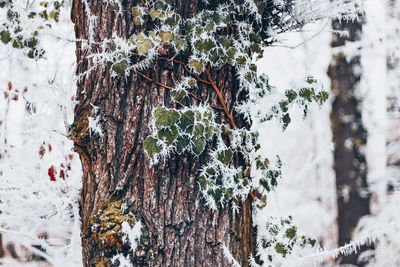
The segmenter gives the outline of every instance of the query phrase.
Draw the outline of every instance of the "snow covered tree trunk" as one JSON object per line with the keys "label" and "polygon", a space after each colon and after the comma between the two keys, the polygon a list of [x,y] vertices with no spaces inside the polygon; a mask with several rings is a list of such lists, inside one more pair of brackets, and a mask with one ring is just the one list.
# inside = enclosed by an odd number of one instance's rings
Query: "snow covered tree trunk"
{"label": "snow covered tree trunk", "polygon": [[391,192],[400,188],[400,179],[399,168],[400,164],[399,143],[400,138],[399,129],[400,124],[399,111],[399,101],[400,97],[399,92],[400,77],[399,73],[400,69],[400,58],[399,54],[400,48],[399,42],[400,40],[399,33],[400,35],[398,24],[400,20],[399,12],[400,8],[400,1],[396,0],[389,0],[388,3],[387,13],[388,29],[387,37],[388,41],[387,50],[387,67],[389,86],[388,106],[387,108],[389,123],[387,141],[387,163],[388,179],[389,179],[387,187],[388,191]]}
{"label": "snow covered tree trunk", "polygon": [[[180,155],[174,154],[152,167],[143,147],[144,140],[149,134],[149,125],[154,108],[159,106],[176,107],[171,101],[169,91],[159,84],[172,86],[184,76],[184,66],[167,60],[158,60],[155,66],[144,71],[146,78],[132,71],[129,76],[111,76],[108,68],[101,65],[78,83],[77,100],[79,101],[75,109],[75,121],[71,129],[76,151],[80,154],[83,171],[83,183],[81,205],[83,260],[85,266],[110,266],[111,258],[118,254],[130,254],[133,265],[148,266],[227,266],[231,264],[229,257],[225,256],[223,247],[227,248],[235,259],[243,266],[249,266],[248,257],[255,254],[255,231],[252,220],[252,206],[250,200],[245,201],[238,214],[233,214],[228,204],[213,211],[204,204],[197,180],[199,168],[208,160],[204,154],[198,157],[186,152]],[[152,21],[148,21],[137,27],[133,20],[132,7],[142,2],[130,0],[122,1],[124,11],[119,14],[112,9],[111,2],[92,0],[73,0],[72,17],[75,26],[76,38],[90,39],[88,13],[97,18],[93,30],[94,42],[88,53],[100,51],[101,47],[96,45],[106,38],[112,38],[114,34],[126,38],[145,29]],[[233,67],[226,66],[217,71],[210,70],[212,78],[223,91],[223,98],[231,107],[237,99],[238,84],[233,82],[235,74]],[[122,218],[142,223],[142,234],[136,251],[131,253],[118,236],[111,234],[121,228]],[[218,1],[211,1],[210,6],[205,6],[204,1],[192,0],[176,0],[173,5],[177,13],[186,18],[190,17],[201,10],[215,6]],[[77,74],[81,74],[92,67],[85,57],[87,52],[82,47],[82,43],[77,41]],[[207,89],[208,84],[199,84],[196,94],[209,103],[215,103],[218,97]],[[104,134],[102,138],[88,130],[90,115],[100,119]],[[240,127],[245,126],[241,118],[235,117],[235,124]],[[216,111],[220,120],[229,123],[224,116]],[[188,102],[197,103],[198,99],[190,98]],[[179,57],[178,60],[187,61],[187,58]],[[236,164],[244,163],[238,158]]]}
{"label": "snow covered tree trunk", "polygon": [[[331,88],[334,95],[334,100],[332,105],[331,122],[333,135],[334,149],[334,168],[336,175],[336,185],[337,193],[339,245],[343,245],[351,241],[352,233],[360,218],[365,215],[369,214],[369,205],[370,199],[367,187],[367,169],[364,149],[367,139],[367,133],[363,125],[360,101],[357,95],[361,75],[360,52],[359,50],[361,45],[356,45],[360,38],[362,27],[362,22],[353,21],[343,22],[333,21],[332,25],[334,30],[348,31],[349,37],[333,35],[332,48],[336,49],[328,73],[331,79]],[[342,264],[353,264],[359,266],[357,262],[359,255],[366,248],[362,248],[357,252],[344,257],[340,260]],[[351,46],[351,54],[344,48],[346,45]]]}
{"label": "snow covered tree trunk", "polygon": [[0,233],[0,257],[1,259],[4,255],[5,254],[3,245],[2,236]]}

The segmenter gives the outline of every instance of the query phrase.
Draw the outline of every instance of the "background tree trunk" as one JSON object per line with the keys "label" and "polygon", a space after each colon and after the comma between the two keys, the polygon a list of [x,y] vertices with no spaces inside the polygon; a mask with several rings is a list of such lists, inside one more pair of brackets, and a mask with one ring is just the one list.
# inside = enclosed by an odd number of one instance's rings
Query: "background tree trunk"
{"label": "background tree trunk", "polygon": [[396,190],[400,189],[400,155],[399,151],[400,133],[400,121],[399,112],[400,108],[398,102],[400,98],[399,91],[399,83],[400,59],[398,55],[398,43],[400,42],[399,31],[398,27],[394,27],[391,25],[397,25],[400,20],[399,14],[400,8],[400,1],[390,0],[387,3],[387,20],[390,22],[388,36],[386,36],[388,41],[387,62],[387,68],[389,87],[388,102],[387,106],[388,120],[387,151],[387,167],[388,179],[387,190],[389,194]]}
{"label": "background tree trunk", "polygon": [[[357,96],[361,73],[360,57],[359,52],[353,55],[347,55],[343,52],[339,52],[333,55],[333,59],[328,72],[331,79],[331,85],[334,96],[332,107],[331,119],[334,147],[334,168],[336,175],[337,203],[338,209],[338,240],[340,246],[351,241],[351,235],[359,220],[363,216],[369,214],[369,205],[370,199],[367,187],[367,168],[364,150],[367,139],[367,133],[363,125],[360,102]],[[362,22],[344,22],[334,21],[332,24],[334,30],[349,31],[349,37],[333,35],[332,47],[337,49],[344,46],[348,43],[359,41],[362,28]],[[340,261],[343,264],[353,264],[359,266],[363,263],[357,263],[358,257],[365,247],[359,250],[358,253],[353,253],[347,256],[343,256]]]}
{"label": "background tree trunk", "polygon": [[[75,148],[81,157],[83,172],[83,183],[81,205],[83,260],[85,266],[109,266],[111,258],[120,251],[126,255],[129,251],[118,242],[94,225],[109,223],[114,230],[120,227],[120,222],[115,222],[110,214],[118,213],[117,209],[123,204],[134,214],[135,220],[140,219],[144,227],[139,246],[133,257],[134,265],[149,266],[228,266],[229,262],[223,253],[221,245],[225,245],[231,252],[234,258],[244,266],[248,266],[248,257],[255,254],[255,230],[252,223],[252,207],[249,199],[244,203],[239,214],[234,215],[228,205],[213,211],[206,207],[201,195],[197,181],[198,169],[208,160],[204,154],[198,157],[185,153],[180,156],[173,153],[166,160],[152,167],[143,149],[144,138],[149,134],[149,125],[153,108],[160,106],[174,107],[167,90],[131,72],[128,77],[121,76],[111,77],[109,70],[102,65],[78,83],[77,98],[79,102],[75,109],[75,121],[72,126]],[[106,6],[106,1],[87,0],[91,14],[97,17],[94,29],[94,39],[96,43],[112,37],[113,32],[126,38],[145,29],[153,21],[147,21],[140,27],[135,26],[131,9],[142,2],[129,0],[123,1],[124,11],[121,15]],[[154,80],[173,87],[184,75],[183,66],[159,59],[155,67],[144,71],[145,75]],[[213,78],[221,88],[225,88],[223,93],[227,103],[234,103],[238,88],[233,68],[227,66],[217,71],[211,71]],[[83,0],[74,0],[72,11],[72,18],[75,25],[76,38],[89,39],[87,10]],[[204,1],[190,0],[177,0],[172,5],[177,13],[186,18],[191,17],[202,9],[215,7],[218,1],[211,1],[211,6],[205,6]],[[92,105],[100,108],[95,116],[101,117],[104,130],[104,138],[89,133],[87,119],[93,111]],[[92,67],[91,62],[87,60],[81,43],[77,41],[77,75]],[[217,103],[217,96],[206,86],[200,85],[196,93],[211,103]],[[216,111],[219,120],[228,122],[222,114]],[[243,121],[238,119],[234,122],[239,126],[244,126]],[[97,51],[98,47],[94,44],[89,53]],[[106,240],[105,244],[99,244],[99,237]],[[196,99],[189,99],[186,104],[195,103]],[[235,163],[241,164],[238,158]]]}

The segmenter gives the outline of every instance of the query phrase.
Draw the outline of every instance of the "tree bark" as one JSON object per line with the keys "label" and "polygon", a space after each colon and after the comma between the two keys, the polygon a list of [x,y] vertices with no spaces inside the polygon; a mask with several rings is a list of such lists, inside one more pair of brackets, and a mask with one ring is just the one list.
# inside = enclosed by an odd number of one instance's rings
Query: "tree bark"
{"label": "tree bark", "polygon": [[[399,79],[398,74],[400,70],[400,58],[396,52],[397,47],[394,48],[389,46],[387,53],[387,70],[389,86],[389,90],[387,98],[388,101],[387,106],[388,121],[387,150],[387,170],[388,176],[387,193],[392,193],[400,188],[400,178],[399,173],[400,159],[400,155],[397,148],[399,143],[400,137],[399,130],[400,126],[399,109],[399,97],[398,93]],[[395,0],[389,0],[387,3],[387,16],[389,21],[396,25],[391,21],[398,22],[400,19],[397,14],[400,10],[400,2]],[[388,36],[386,36],[388,42],[394,43],[398,43],[400,40],[399,36],[395,29],[391,28],[392,31],[388,31]]]}
{"label": "tree bark", "polygon": [[[339,52],[334,55],[328,73],[331,79],[331,87],[334,94],[334,100],[332,106],[331,120],[334,146],[334,168],[336,175],[337,203],[338,209],[338,237],[339,245],[341,246],[351,241],[352,233],[358,222],[361,217],[370,213],[369,208],[370,197],[367,187],[367,168],[365,155],[364,151],[367,139],[367,133],[363,125],[360,101],[357,95],[361,74],[361,68],[359,51],[360,47],[355,55],[347,55],[343,52]],[[348,43],[359,41],[362,28],[362,22],[353,21],[343,22],[333,21],[333,30],[348,31],[350,36],[346,37],[333,35],[332,47],[338,49],[344,46]],[[360,253],[367,248],[363,246],[358,252],[345,256],[340,259],[340,263],[345,264],[353,264],[359,266],[364,265],[358,261]]]}
{"label": "tree bark", "polygon": [[[112,229],[119,229],[121,221],[113,223],[111,214],[136,221],[140,220],[144,227],[138,248],[131,256],[133,266],[230,266],[229,260],[224,256],[222,245],[226,246],[238,262],[244,266],[248,266],[248,257],[255,254],[255,231],[252,220],[252,207],[250,199],[244,202],[239,213],[234,215],[228,204],[212,212],[204,203],[196,181],[199,168],[208,160],[204,152],[199,158],[187,153],[181,155],[173,154],[153,167],[145,154],[143,146],[144,139],[150,134],[148,126],[151,120],[153,107],[163,106],[180,108],[171,102],[169,92],[164,88],[132,72],[126,78],[122,75],[113,78],[105,65],[99,67],[78,83],[77,96],[78,103],[75,109],[75,120],[72,126],[74,146],[81,158],[83,171],[83,184],[81,198],[82,241],[84,266],[112,266],[110,260],[118,251],[126,255],[130,252],[120,242],[99,229],[98,224],[110,223]],[[145,29],[153,21],[147,21],[141,26],[134,26],[131,8],[143,2],[130,0],[122,1],[125,11],[120,15],[106,6],[106,1],[87,0],[91,14],[97,17],[94,29],[94,42],[99,43],[106,38],[112,38],[113,33],[126,38]],[[183,77],[185,71],[182,65],[159,59],[155,67],[142,72],[153,80],[174,87],[175,83]],[[227,66],[217,71],[211,69],[211,75],[220,88],[224,88],[223,95],[226,103],[234,103],[239,89],[233,68]],[[75,27],[76,38],[89,39],[88,19],[86,7],[83,0],[73,0],[72,17]],[[201,1],[176,0],[173,5],[176,12],[187,19],[203,9],[215,7],[218,1],[213,1],[207,6]],[[99,108],[96,116],[100,118],[104,129],[104,138],[91,134],[88,128],[88,118],[93,112],[93,105]],[[81,42],[77,42],[77,74],[81,74],[93,66],[86,58]],[[207,84],[200,84],[196,94],[204,99],[210,104],[218,103],[217,96]],[[122,206],[127,206],[133,216],[118,213]],[[216,110],[218,119],[222,122],[230,123],[223,114]],[[237,117],[234,122],[239,126],[244,126],[243,120]],[[189,99],[185,104],[196,104],[197,99]],[[98,46],[93,45],[88,54],[97,51]],[[241,164],[241,159],[236,159],[237,164]],[[184,62],[186,58],[177,58]],[[106,240],[103,245],[99,240]],[[209,144],[207,150],[213,145]]]}

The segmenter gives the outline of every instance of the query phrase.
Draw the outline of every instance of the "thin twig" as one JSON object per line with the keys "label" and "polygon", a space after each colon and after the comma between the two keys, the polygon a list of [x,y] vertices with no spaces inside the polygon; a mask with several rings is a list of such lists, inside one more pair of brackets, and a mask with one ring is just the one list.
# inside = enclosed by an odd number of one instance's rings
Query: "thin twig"
{"label": "thin twig", "polygon": [[236,129],[237,129],[237,126],[235,124],[233,117],[230,113],[228,109],[225,104],[223,96],[221,92],[216,85],[212,79],[209,70],[206,69],[205,71],[207,75],[209,82],[210,80],[211,85],[216,93],[220,103],[226,115],[232,126]]}
{"label": "thin twig", "polygon": [[137,73],[147,80],[156,84],[170,90],[175,90],[175,88],[168,86],[164,84],[158,82],[152,79],[140,72],[136,70],[136,74]]}
{"label": "thin twig", "polygon": [[200,98],[200,97],[197,96],[192,93],[190,93],[188,94],[197,100],[202,101],[200,102],[205,102],[205,100]]}
{"label": "thin twig", "polygon": [[[141,76],[149,81],[154,83],[167,89],[171,90],[175,90],[175,88],[168,86],[164,84],[158,82],[154,80],[140,72],[136,70],[137,73]],[[192,93],[190,93],[188,94],[197,100],[203,102],[205,102],[205,100],[200,98]],[[209,106],[211,106],[218,109],[224,109],[222,108],[217,106],[211,105]]]}
{"label": "thin twig", "polygon": [[223,107],[221,107],[214,105],[210,104],[210,107],[220,110],[224,110]]}

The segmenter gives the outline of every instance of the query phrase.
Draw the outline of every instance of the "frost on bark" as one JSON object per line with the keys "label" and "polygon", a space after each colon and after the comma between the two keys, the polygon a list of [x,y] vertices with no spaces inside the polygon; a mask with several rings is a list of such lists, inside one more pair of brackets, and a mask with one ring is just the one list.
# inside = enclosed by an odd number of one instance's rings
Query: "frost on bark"
{"label": "frost on bark", "polygon": [[[164,106],[172,108],[179,104],[172,103],[169,90],[133,72],[128,76],[112,76],[105,66],[100,67],[78,83],[77,99],[79,102],[75,109],[75,121],[71,128],[72,137],[75,142],[75,148],[80,155],[83,169],[83,182],[81,206],[83,259],[85,266],[111,266],[110,259],[119,252],[125,254],[130,253],[124,244],[108,230],[115,230],[116,224],[124,215],[134,220],[140,220],[143,226],[141,238],[137,249],[132,256],[134,266],[229,266],[230,264],[223,252],[222,245],[226,246],[236,260],[244,266],[248,266],[248,257],[255,254],[255,231],[252,220],[252,208],[249,200],[244,202],[238,214],[233,214],[228,204],[213,211],[204,204],[197,181],[199,168],[206,163],[207,155],[195,156],[187,152],[181,155],[173,154],[152,167],[143,147],[144,139],[150,134],[148,128],[154,107]],[[106,1],[87,0],[90,6],[92,15],[97,16],[92,52],[102,48],[95,46],[106,38],[112,38],[113,32],[125,38],[144,29],[152,21],[146,21],[143,25],[137,26],[133,23],[132,8],[138,1],[122,1],[124,12],[119,14],[108,7]],[[155,66],[143,71],[146,76],[159,83],[172,86],[184,76],[184,66],[166,60],[158,60]],[[224,89],[222,93],[226,103],[236,103],[238,87],[233,78],[236,73],[232,67],[227,66],[215,71],[211,70],[211,75],[219,87]],[[72,14],[77,38],[89,39],[89,24],[84,1],[74,0]],[[175,12],[186,18],[209,6],[205,6],[203,1],[192,1],[177,0],[174,4]],[[89,133],[88,126],[88,117],[93,113],[93,106],[98,107],[96,115],[102,119],[104,138]],[[77,41],[77,75],[92,67],[87,61],[81,43]],[[206,88],[207,84],[199,84],[196,94],[210,103],[216,103],[218,97]],[[117,214],[117,208],[127,207],[131,214]],[[238,127],[244,127],[243,119],[236,117],[235,122]],[[219,121],[227,120],[221,113],[216,112]],[[184,101],[195,104],[197,100],[192,98]],[[238,166],[242,160],[238,157],[235,161]],[[215,6],[218,1],[211,1],[210,5]],[[101,224],[108,224],[109,228],[105,227]],[[98,243],[101,238],[105,243]],[[106,209],[109,215],[104,215]]]}
{"label": "frost on bark", "polygon": [[[348,31],[349,37],[333,35],[332,47],[338,51],[333,57],[328,73],[331,79],[331,88],[334,95],[334,100],[332,106],[331,119],[334,147],[334,168],[336,175],[337,203],[338,209],[338,240],[340,246],[350,242],[352,233],[361,217],[370,213],[369,208],[370,197],[367,188],[367,172],[366,159],[364,151],[367,139],[367,133],[363,125],[360,101],[357,95],[361,75],[360,54],[360,46],[356,49],[353,47],[360,38],[362,27],[362,22],[353,21],[343,22],[333,21],[332,25],[334,30]],[[362,263],[357,262],[360,253],[366,249],[363,246],[358,252],[345,256],[340,259],[340,264],[353,264],[361,267]],[[352,45],[353,51],[353,55],[348,55],[343,51],[339,50],[347,44]]]}

